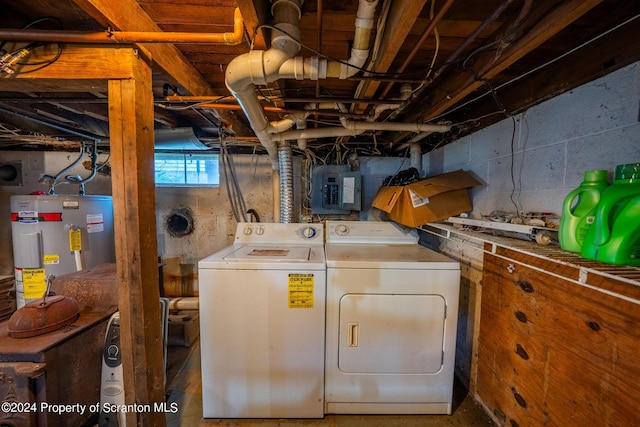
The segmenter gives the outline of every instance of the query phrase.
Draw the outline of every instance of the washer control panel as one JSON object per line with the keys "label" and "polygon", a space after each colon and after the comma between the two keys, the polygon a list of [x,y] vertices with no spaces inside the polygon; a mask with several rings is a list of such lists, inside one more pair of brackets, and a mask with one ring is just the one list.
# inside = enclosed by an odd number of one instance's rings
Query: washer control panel
{"label": "washer control panel", "polygon": [[236,232],[235,241],[243,243],[288,243],[293,244],[297,243],[310,242],[321,244],[323,243],[323,233],[324,229],[323,224],[281,223],[239,223]]}

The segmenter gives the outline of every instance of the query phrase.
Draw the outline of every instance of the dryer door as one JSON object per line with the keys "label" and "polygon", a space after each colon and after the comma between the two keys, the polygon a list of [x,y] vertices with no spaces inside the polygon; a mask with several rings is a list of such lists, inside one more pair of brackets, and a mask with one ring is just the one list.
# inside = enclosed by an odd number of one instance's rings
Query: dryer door
{"label": "dryer door", "polygon": [[446,302],[441,295],[387,294],[344,294],[340,301],[340,333],[338,353],[338,363],[340,371],[347,373],[414,374],[431,374],[439,371],[443,363],[444,330],[446,307]]}

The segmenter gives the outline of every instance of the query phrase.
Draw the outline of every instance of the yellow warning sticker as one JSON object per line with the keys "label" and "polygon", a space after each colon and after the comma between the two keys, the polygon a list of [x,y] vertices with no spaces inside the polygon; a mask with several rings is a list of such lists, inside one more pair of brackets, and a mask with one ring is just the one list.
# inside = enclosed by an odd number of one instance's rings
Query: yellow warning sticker
{"label": "yellow warning sticker", "polygon": [[293,273],[288,275],[288,308],[313,308],[314,300],[314,274],[297,274]]}
{"label": "yellow warning sticker", "polygon": [[82,249],[82,246],[81,231],[78,227],[78,229],[69,228],[69,237],[70,251],[78,251]]}
{"label": "yellow warning sticker", "polygon": [[57,254],[45,254],[43,257],[43,263],[46,264],[59,264],[60,262],[60,256]]}
{"label": "yellow warning sticker", "polygon": [[25,299],[33,299],[42,298],[46,289],[45,272],[45,268],[39,268],[37,269],[23,269],[22,273],[24,288],[24,295]]}

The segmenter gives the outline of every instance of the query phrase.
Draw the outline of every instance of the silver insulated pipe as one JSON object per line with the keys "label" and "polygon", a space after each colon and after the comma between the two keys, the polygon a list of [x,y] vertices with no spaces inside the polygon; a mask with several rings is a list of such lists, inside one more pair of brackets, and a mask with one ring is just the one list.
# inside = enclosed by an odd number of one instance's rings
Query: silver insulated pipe
{"label": "silver insulated pipe", "polygon": [[293,209],[294,203],[293,180],[293,158],[292,154],[291,143],[287,141],[278,142],[278,157],[280,173],[280,198],[281,202],[280,211],[280,223],[289,223],[293,222]]}

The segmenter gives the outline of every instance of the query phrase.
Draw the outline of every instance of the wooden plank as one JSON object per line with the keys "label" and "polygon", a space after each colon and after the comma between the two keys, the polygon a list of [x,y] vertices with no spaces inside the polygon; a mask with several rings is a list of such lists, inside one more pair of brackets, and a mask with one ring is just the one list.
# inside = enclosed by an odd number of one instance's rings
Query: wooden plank
{"label": "wooden plank", "polygon": [[[417,20],[427,0],[402,0],[393,2],[390,11],[384,34],[376,61],[373,67],[373,71],[382,72],[387,72],[406,38]],[[363,82],[360,94],[356,94],[356,97],[371,98],[375,94],[381,83],[374,81]],[[356,112],[361,113],[368,105],[357,105]]]}
{"label": "wooden plank", "polygon": [[[500,57],[496,59],[495,54],[486,55],[484,62],[478,61],[476,67],[478,75],[483,79],[491,79],[522,58],[603,1],[601,0],[568,0],[552,11],[520,39],[504,51]],[[458,74],[439,85],[441,90],[437,91],[435,101],[427,103],[426,107],[421,108],[418,114],[414,114],[409,120],[428,120],[437,116],[456,104],[484,84],[484,81],[478,81],[473,77]],[[425,99],[419,96],[412,104],[416,105],[425,104]]]}
{"label": "wooden plank", "polygon": [[[117,2],[110,0],[74,0],[75,3],[89,14],[106,28],[112,28],[123,31],[145,31],[156,32],[161,30],[135,0],[121,0]],[[151,54],[154,61],[174,83],[183,87],[192,95],[212,95],[216,92],[191,65],[174,45],[160,44],[149,44],[145,46]]]}
{"label": "wooden plank", "polygon": [[[177,47],[173,45],[161,44],[148,44],[144,46],[152,56],[154,62],[162,71],[171,83],[184,88],[189,94],[199,96],[228,95],[226,88],[217,90],[210,85],[197,69],[193,67]],[[135,0],[120,0],[116,2],[109,0],[72,0],[81,8],[104,26],[123,31],[147,31],[154,32],[161,30]],[[230,127],[243,132],[252,132],[235,116],[222,111],[218,114]],[[259,21],[255,18],[250,17],[252,11],[256,14],[252,1],[244,0],[239,5],[244,21],[256,26]]]}
{"label": "wooden plank", "polygon": [[637,425],[640,420],[635,403],[640,396],[640,388],[634,380],[640,373],[635,357],[640,349],[640,334],[634,326],[640,319],[636,303],[601,293],[561,278],[552,276],[540,269],[540,259],[533,257],[517,259],[527,265],[516,264],[515,269],[507,268],[511,261],[486,253],[485,258],[480,329],[477,391],[480,397],[506,425]]}
{"label": "wooden plank", "polygon": [[270,4],[265,0],[238,0],[237,2],[245,25],[246,31],[250,39],[252,39],[254,49],[260,50],[264,50],[268,47],[264,30],[258,30],[259,25],[269,23],[270,9]]}
{"label": "wooden plank", "polygon": [[[24,74],[19,72],[12,75],[2,74],[0,78],[0,91],[19,91],[23,92],[27,90],[43,92],[76,92],[83,91],[92,92],[106,90],[106,79],[125,79],[136,77],[131,66],[134,57],[140,54],[139,50],[133,49],[129,46],[125,47],[92,47],[85,45],[65,45],[61,55],[56,61],[44,68],[32,72],[28,67],[18,71],[30,71]],[[51,52],[35,50],[28,60],[33,62],[51,59]]]}
{"label": "wooden plank", "polygon": [[[136,74],[146,75],[145,79],[109,80],[109,99],[110,143],[115,224],[116,259],[118,278],[118,301],[121,321],[125,395],[126,404],[152,404],[164,402],[164,370],[160,318],[155,211],[153,152],[154,148],[153,125],[153,97],[151,85],[151,68],[142,60],[138,60],[133,64],[137,70]],[[152,411],[127,414],[127,425],[165,425],[165,413]]]}

